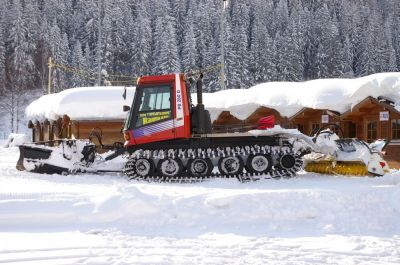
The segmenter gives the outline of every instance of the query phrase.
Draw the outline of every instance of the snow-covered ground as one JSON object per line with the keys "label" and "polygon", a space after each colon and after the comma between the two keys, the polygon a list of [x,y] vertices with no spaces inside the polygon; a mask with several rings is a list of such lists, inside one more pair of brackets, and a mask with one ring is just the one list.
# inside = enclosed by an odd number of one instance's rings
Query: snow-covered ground
{"label": "snow-covered ground", "polygon": [[131,182],[119,175],[78,175],[74,176],[44,175],[16,171],[15,164],[18,157],[18,148],[0,148],[0,263],[15,264],[333,264],[400,264],[400,171],[393,171],[381,178],[351,178],[304,173],[295,178],[286,180],[267,180],[250,183],[240,183],[234,180],[216,180],[193,184],[178,184]]}

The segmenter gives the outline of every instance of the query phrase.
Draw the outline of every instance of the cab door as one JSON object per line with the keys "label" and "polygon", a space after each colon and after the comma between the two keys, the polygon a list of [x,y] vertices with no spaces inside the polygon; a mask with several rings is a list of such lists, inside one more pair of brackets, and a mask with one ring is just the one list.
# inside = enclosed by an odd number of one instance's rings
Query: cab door
{"label": "cab door", "polygon": [[175,138],[173,106],[172,85],[155,85],[157,86],[145,87],[138,87],[137,96],[138,101],[136,105],[135,114],[136,121],[134,121],[134,126],[133,133],[136,144],[142,144],[173,139]]}

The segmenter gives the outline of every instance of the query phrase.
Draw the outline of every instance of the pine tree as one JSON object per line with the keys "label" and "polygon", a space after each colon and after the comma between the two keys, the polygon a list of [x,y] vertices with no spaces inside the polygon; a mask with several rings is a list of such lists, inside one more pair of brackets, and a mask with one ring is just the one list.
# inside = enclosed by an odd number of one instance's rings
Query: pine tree
{"label": "pine tree", "polygon": [[11,9],[14,15],[15,13],[15,18],[12,22],[10,32],[10,43],[12,51],[11,56],[11,64],[9,78],[10,81],[8,90],[9,102],[10,124],[11,132],[18,132],[19,120],[19,107],[21,98],[20,96],[27,87],[31,69],[34,65],[30,51],[28,41],[26,38],[27,34],[27,29],[23,14],[23,8],[20,1],[17,0],[13,2]]}
{"label": "pine tree", "polygon": [[340,61],[341,77],[350,78],[354,76],[353,65],[353,54],[352,45],[348,37],[346,37],[342,45],[343,47],[340,54],[341,59]]}
{"label": "pine tree", "polygon": [[84,50],[84,68],[91,72],[93,71],[93,56],[88,43],[86,43]]}
{"label": "pine tree", "polygon": [[377,10],[375,9],[376,7],[371,4],[371,6],[361,8],[358,14],[359,18],[357,28],[357,38],[355,47],[356,51],[356,65],[355,74],[358,76],[363,76],[375,73],[378,71],[377,63],[378,59],[378,50],[380,45],[381,37],[376,37],[381,35],[381,29],[379,29],[378,21],[379,21]]}
{"label": "pine tree", "polygon": [[145,5],[143,4],[138,6],[138,13],[135,19],[135,25],[134,29],[135,31],[133,35],[135,37],[131,43],[132,54],[131,58],[133,73],[136,76],[147,75],[151,73],[151,54],[152,34],[150,16]]}
{"label": "pine tree", "polygon": [[182,65],[183,71],[188,72],[186,71],[194,70],[196,67],[196,47],[195,38],[192,20],[191,10],[191,8],[189,12],[186,16],[187,20],[186,18],[185,28],[183,36],[183,42],[181,46],[182,48],[181,54],[182,60]]}
{"label": "pine tree", "polygon": [[[55,20],[50,30],[50,44],[51,54],[55,62],[60,65],[68,65],[68,57],[69,53],[68,40],[66,33],[62,34]],[[68,82],[66,70],[58,67],[53,70],[53,76],[52,85],[54,92],[58,92],[68,88],[70,84]]]}
{"label": "pine tree", "polygon": [[36,70],[34,59],[35,54],[37,49],[38,40],[39,24],[38,20],[39,12],[36,2],[32,1],[25,1],[25,6],[23,9],[22,18],[25,30],[24,42],[26,57],[25,55],[24,63],[27,69],[26,72],[30,72],[29,76],[25,76],[27,84],[34,84],[35,78],[34,74],[33,74]]}
{"label": "pine tree", "polygon": [[239,71],[238,67],[236,67],[236,64],[238,60],[237,50],[235,46],[236,39],[232,31],[231,25],[228,20],[226,24],[225,29],[225,38],[224,36],[225,42],[225,67],[226,83],[226,87],[230,89],[240,87],[240,77],[241,73]]}
{"label": "pine tree", "polygon": [[83,71],[77,73],[72,76],[72,87],[80,87],[85,85],[86,78],[88,78],[85,67],[84,57],[83,55],[81,43],[80,43],[78,39],[75,44],[73,49],[72,60],[72,67],[76,69],[82,70]]}
{"label": "pine tree", "polygon": [[1,20],[0,23],[0,93],[1,95],[1,91],[5,82],[5,67],[6,57],[5,50],[4,33],[2,27]]}
{"label": "pine tree", "polygon": [[381,36],[379,44],[378,53],[377,63],[378,71],[381,72],[392,72],[396,71],[397,67],[396,62],[396,55],[395,51],[393,47],[393,41],[392,36],[393,36],[389,22],[392,18],[387,18],[386,22],[384,24],[384,30],[382,31],[380,36]]}
{"label": "pine tree", "polygon": [[268,28],[266,22],[263,18],[263,14],[268,11],[264,7],[264,2],[256,2],[254,9],[254,19],[251,25],[251,30],[250,51],[252,59],[252,63],[250,67],[251,71],[251,75],[253,76],[255,82],[257,83],[276,80],[276,56],[277,54],[275,44],[272,38],[269,34],[267,28]]}
{"label": "pine tree", "polygon": [[324,78],[337,77],[337,75],[340,75],[336,69],[338,65],[336,58],[337,53],[336,49],[341,46],[339,44],[338,33],[336,25],[331,21],[329,11],[326,5],[323,5],[315,11],[315,24],[313,30],[314,38],[320,37],[316,43],[315,72],[317,78]]}
{"label": "pine tree", "polygon": [[250,53],[248,50],[248,36],[246,33],[246,29],[243,24],[242,26],[237,27],[237,35],[236,33],[237,39],[237,56],[236,67],[237,67],[240,74],[239,80],[240,80],[238,85],[237,88],[243,88],[248,87],[251,83],[252,85],[252,79],[249,71],[250,67],[250,57],[251,59]]}
{"label": "pine tree", "polygon": [[160,63],[159,68],[161,73],[165,74],[170,73],[176,73],[180,71],[180,67],[178,51],[177,45],[175,37],[175,30],[171,21],[167,21],[164,31],[162,36],[165,44],[161,47],[160,56]]}
{"label": "pine tree", "polygon": [[278,32],[282,32],[286,31],[286,29],[289,23],[289,15],[288,4],[287,6],[288,1],[286,0],[279,0],[277,4],[276,11],[275,10],[276,15],[275,17],[277,21],[276,27],[276,31]]}

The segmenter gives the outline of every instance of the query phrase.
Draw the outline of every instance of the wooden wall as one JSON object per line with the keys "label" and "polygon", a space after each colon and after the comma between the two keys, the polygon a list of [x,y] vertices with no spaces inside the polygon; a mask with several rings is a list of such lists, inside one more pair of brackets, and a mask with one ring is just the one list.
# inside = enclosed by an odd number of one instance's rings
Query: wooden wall
{"label": "wooden wall", "polygon": [[252,129],[256,129],[258,125],[257,123],[260,118],[271,115],[275,115],[275,124],[280,125],[285,128],[291,128],[291,124],[290,120],[286,117],[282,117],[279,112],[274,109],[264,107],[260,107],[251,114],[251,115],[244,120],[241,120],[232,115],[229,111],[225,111],[221,112],[217,119],[213,123],[213,131],[217,133],[220,132],[234,132],[247,131]]}
{"label": "wooden wall", "polygon": [[255,111],[247,118],[243,121],[247,124],[253,124],[257,125],[258,120],[263,117],[269,116],[270,115],[274,115],[275,119],[275,124],[279,125],[284,128],[291,128],[292,124],[290,120],[286,117],[282,117],[281,115],[278,111],[274,109],[261,106]]}
{"label": "wooden wall", "polygon": [[322,122],[322,115],[328,115],[329,119],[328,123],[339,124],[340,120],[340,116],[333,112],[325,110],[319,110],[308,108],[306,108],[301,111],[291,118],[291,122],[303,133],[307,135],[311,135],[315,134],[318,129],[325,125]]}
{"label": "wooden wall", "polygon": [[[393,127],[392,126],[392,120],[396,120],[400,119],[400,113],[393,108],[385,105],[371,98],[367,98],[356,106],[355,106],[351,112],[344,113],[341,118],[341,123],[345,129],[345,137],[356,138],[369,142],[373,141],[377,139],[386,139],[391,140]],[[380,112],[387,111],[389,112],[389,121],[380,121]],[[349,128],[351,124],[355,124],[356,130],[354,137]]]}
{"label": "wooden wall", "polygon": [[[55,121],[48,122],[36,123],[31,126],[32,130],[32,141],[35,142],[48,141],[60,139],[88,139],[92,130],[96,130],[102,134],[102,143],[105,145],[111,145],[115,142],[124,142],[123,134],[121,132],[124,120],[102,121],[72,121],[66,116]],[[97,139],[94,139],[96,144],[98,144]]]}
{"label": "wooden wall", "polygon": [[244,131],[246,127],[246,124],[241,120],[232,115],[229,111],[222,111],[216,120],[214,120],[212,124],[212,128],[213,132],[219,133],[226,132],[237,132]]}
{"label": "wooden wall", "polygon": [[393,168],[400,169],[400,140],[391,140],[386,146],[383,151],[383,157],[388,163],[390,168]]}
{"label": "wooden wall", "polygon": [[115,142],[124,142],[124,138],[122,132],[123,124],[124,120],[118,120],[114,121],[73,121],[70,123],[71,129],[71,137],[78,139],[88,139],[90,134],[94,130],[101,131],[102,135],[102,143],[105,145],[111,145]]}

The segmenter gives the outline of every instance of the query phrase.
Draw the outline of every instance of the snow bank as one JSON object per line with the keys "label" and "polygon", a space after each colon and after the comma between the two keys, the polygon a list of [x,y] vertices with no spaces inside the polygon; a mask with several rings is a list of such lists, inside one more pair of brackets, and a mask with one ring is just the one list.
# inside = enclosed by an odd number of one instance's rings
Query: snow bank
{"label": "snow bank", "polygon": [[8,147],[16,147],[26,143],[30,143],[31,142],[30,138],[26,135],[25,134],[21,134],[11,133],[8,138],[5,142],[3,146],[7,148]]}
{"label": "snow bank", "polygon": [[96,120],[109,119],[124,119],[126,115],[122,110],[122,105],[131,105],[134,95],[135,87],[127,87],[127,97],[126,102],[122,96],[124,91],[124,87],[81,87],[65,90],[59,93],[45,95],[30,104],[26,109],[25,113],[29,120],[33,120],[42,121],[46,119],[51,120],[56,120],[64,115],[68,115],[72,119],[77,120],[98,119]]}
{"label": "snow bank", "polygon": [[[230,111],[232,115],[240,119],[245,119],[255,111],[258,107],[263,106],[276,109],[284,116],[288,117],[292,116],[305,107],[317,109],[328,109],[342,113],[349,110],[355,105],[367,97],[370,96],[377,98],[379,96],[385,96],[395,101],[400,111],[400,73],[382,73],[353,79],[322,79],[303,82],[273,82],[263,83],[247,89],[232,89],[210,93],[203,94],[203,101],[207,109],[210,109],[211,119],[215,120],[221,112],[226,110]],[[196,95],[191,96],[196,101]]]}

